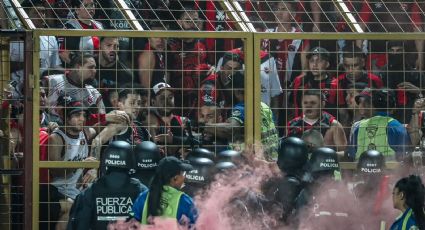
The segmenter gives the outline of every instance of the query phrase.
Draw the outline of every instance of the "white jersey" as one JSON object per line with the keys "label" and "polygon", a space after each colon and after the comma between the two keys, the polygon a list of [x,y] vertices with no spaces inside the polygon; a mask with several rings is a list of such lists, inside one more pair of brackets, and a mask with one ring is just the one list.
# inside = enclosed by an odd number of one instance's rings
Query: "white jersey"
{"label": "white jersey", "polygon": [[50,112],[56,115],[58,114],[53,110],[57,106],[57,102],[60,97],[65,95],[70,96],[74,98],[82,103],[84,107],[91,107],[96,106],[99,110],[98,112],[104,114],[104,106],[101,95],[97,89],[90,85],[86,85],[83,87],[78,87],[70,83],[64,74],[59,74],[55,75],[48,76],[49,82],[48,90],[49,88],[48,100],[47,100]]}
{"label": "white jersey", "polygon": [[[81,161],[88,157],[89,152],[87,140],[84,132],[80,132],[79,136],[75,139],[71,138],[67,135],[60,129],[56,129],[53,133],[59,135],[63,138],[64,142],[63,161]],[[59,192],[67,197],[74,199],[81,192],[78,188],[77,182],[78,182],[83,173],[83,169],[77,169],[72,173],[67,175],[63,178],[57,177],[52,179],[51,184],[57,188]],[[70,170],[66,170],[69,172]]]}
{"label": "white jersey", "polygon": [[269,106],[270,106],[271,101],[271,97],[272,98],[281,94],[282,92],[281,84],[278,75],[276,64],[274,57],[269,56],[270,58],[263,60],[260,66],[261,72],[260,74],[261,78],[261,88],[262,102],[263,102]]}

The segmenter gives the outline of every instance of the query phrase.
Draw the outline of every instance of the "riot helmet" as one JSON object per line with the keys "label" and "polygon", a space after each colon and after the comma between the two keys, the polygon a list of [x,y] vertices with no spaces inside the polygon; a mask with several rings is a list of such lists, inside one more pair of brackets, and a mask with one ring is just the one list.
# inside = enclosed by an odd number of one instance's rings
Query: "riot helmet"
{"label": "riot helmet", "polygon": [[287,137],[282,140],[279,147],[278,158],[277,162],[278,166],[283,172],[288,173],[293,173],[298,171],[303,168],[306,163],[308,159],[308,149],[305,143],[302,139],[295,137]]}
{"label": "riot helmet", "polygon": [[187,156],[187,158],[190,162],[191,160],[191,158],[207,158],[211,160],[212,161],[214,161],[215,155],[214,153],[209,150],[205,148],[196,148],[190,152],[189,153]]}
{"label": "riot helmet", "polygon": [[383,154],[376,150],[368,150],[364,152],[363,152],[358,160],[357,169],[359,172],[367,174],[374,174],[381,173],[383,170],[385,166],[385,160]]}
{"label": "riot helmet", "polygon": [[319,173],[324,173],[326,172],[333,173],[336,169],[338,172],[339,168],[339,163],[337,155],[335,150],[332,149],[327,147],[321,147],[314,150],[309,161],[309,167],[310,171],[312,174]]}
{"label": "riot helmet", "polygon": [[103,160],[103,164],[106,168],[107,173],[109,170],[113,169],[127,169],[129,170],[133,168],[134,156],[131,146],[128,142],[122,141],[115,141],[111,143],[110,143],[103,154],[104,156]]}
{"label": "riot helmet", "polygon": [[154,171],[158,165],[159,162],[161,158],[161,155],[159,149],[156,144],[150,141],[143,141],[135,146],[134,152],[136,157],[136,170],[140,170],[144,171],[148,170],[150,171]]}

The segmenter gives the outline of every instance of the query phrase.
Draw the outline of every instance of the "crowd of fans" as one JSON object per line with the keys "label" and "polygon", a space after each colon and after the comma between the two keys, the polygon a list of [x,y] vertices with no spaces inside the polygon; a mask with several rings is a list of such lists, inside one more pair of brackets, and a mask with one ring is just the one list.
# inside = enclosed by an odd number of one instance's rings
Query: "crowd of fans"
{"label": "crowd of fans", "polygon": [[[154,38],[98,37],[94,32],[92,36],[40,36],[40,159],[55,161],[101,161],[101,165],[113,158],[107,154],[107,145],[119,141],[134,147],[148,141],[159,146],[158,154],[174,164],[184,164],[173,158],[187,159],[196,147],[202,147],[213,153],[214,157],[229,150],[245,151],[245,59],[242,41],[236,39]],[[365,152],[376,149],[386,160],[408,161],[415,146],[421,146],[425,103],[423,96],[424,41],[282,39],[261,40],[260,62],[261,94],[261,123],[262,155],[258,157],[270,164],[278,160],[280,139],[291,137],[301,138],[311,150],[322,147],[334,149],[338,161],[358,161]],[[283,1],[238,1],[258,32],[348,32],[350,28],[331,1]],[[125,1],[145,30],[206,31],[235,31],[235,22],[230,21],[217,1],[129,1]],[[101,30],[130,29],[128,22],[112,1],[78,0],[25,0],[20,3],[37,28],[64,28],[72,30]],[[101,166],[100,170],[76,170],[54,169],[41,171],[40,201],[51,211],[40,216],[42,223],[61,229],[66,227],[70,208],[79,195],[100,176],[109,174],[107,168]],[[370,1],[345,1],[363,30],[369,32],[422,32],[425,27],[425,4],[418,2],[390,2],[374,0]],[[23,43],[11,43],[11,80],[2,109],[12,106],[10,130],[11,152],[14,156],[22,156],[24,79],[23,62],[24,58]],[[173,174],[161,179],[162,185],[179,189],[184,169],[179,167]],[[146,214],[136,213],[136,220],[148,223]],[[145,191],[139,198],[143,206],[148,195]],[[150,180],[137,176],[148,188]],[[190,224],[197,218],[191,213]],[[155,217],[158,210],[148,210]],[[192,206],[190,197],[184,200]],[[279,166],[284,173],[287,168]]]}

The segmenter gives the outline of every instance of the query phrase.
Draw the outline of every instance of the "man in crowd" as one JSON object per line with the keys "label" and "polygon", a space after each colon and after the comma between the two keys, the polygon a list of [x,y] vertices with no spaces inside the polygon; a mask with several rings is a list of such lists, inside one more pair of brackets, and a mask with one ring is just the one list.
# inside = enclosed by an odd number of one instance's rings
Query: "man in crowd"
{"label": "man in crowd", "polygon": [[[230,117],[223,123],[206,124],[205,133],[212,135],[219,138],[226,139],[230,142],[236,143],[240,143],[244,141],[245,106],[244,101],[244,75],[240,72],[235,72],[231,77],[233,88],[233,94],[235,101]],[[264,149],[264,158],[269,161],[273,161],[277,159],[278,141],[278,135],[274,123],[271,110],[265,103],[261,103],[261,120],[262,142]]]}
{"label": "man in crowd", "polygon": [[370,118],[362,120],[354,124],[349,146],[348,154],[351,159],[358,159],[362,153],[368,150],[376,150],[382,153],[387,160],[402,160],[407,156],[403,155],[410,149],[411,140],[405,126],[390,116],[396,105],[394,92],[387,89],[374,89],[371,93],[372,107],[374,116]]}
{"label": "man in crowd", "polygon": [[[346,102],[345,100],[347,92],[348,86],[350,84],[361,82],[366,84],[370,88],[382,88],[383,84],[382,80],[377,76],[373,74],[369,73],[365,71],[365,59],[361,49],[357,47],[353,46],[346,46],[343,50],[343,65],[345,72],[332,81],[331,86],[330,94],[328,99],[329,107],[338,107],[338,114],[343,118],[347,118],[347,110],[343,107],[346,107]],[[341,120],[342,123],[348,123],[348,121]]]}
{"label": "man in crowd", "polygon": [[171,87],[171,86],[163,82],[154,85],[152,92],[151,106],[152,108],[149,112],[146,119],[146,123],[149,128],[149,132],[154,139],[155,143],[168,146],[166,151],[167,155],[177,155],[182,154],[182,151],[178,152],[181,148],[185,140],[186,134],[184,130],[187,119],[174,113],[175,108],[174,99],[174,92]]}
{"label": "man in crowd", "polygon": [[136,145],[144,141],[150,140],[151,137],[147,129],[143,127],[141,123],[137,121],[141,111],[142,95],[147,96],[146,91],[140,88],[140,85],[132,84],[122,85],[123,89],[118,92],[118,100],[113,102],[113,107],[118,110],[123,111],[128,115],[130,119],[130,123],[124,125],[122,124],[112,124],[107,127],[105,127],[93,141],[92,144],[92,149],[93,153],[91,155],[95,156],[99,159],[102,145],[106,143],[111,141],[116,140],[124,141],[132,145]]}
{"label": "man in crowd", "polygon": [[[64,97],[62,101],[64,107],[61,116],[65,124],[52,132],[48,139],[48,161],[94,161],[95,159],[89,156],[89,141],[93,139],[97,132],[92,128],[84,128],[84,124],[88,115],[87,107],[79,101],[71,97]],[[51,221],[41,223],[41,229],[48,229],[48,224],[54,230],[57,221],[57,229],[65,229],[66,223],[61,221],[67,221],[70,208],[77,195],[90,183],[96,179],[97,173],[95,169],[91,169],[86,172],[82,169],[50,169],[51,184],[43,184],[40,189],[41,199],[41,221]]]}
{"label": "man in crowd", "polygon": [[[231,76],[237,72],[242,71],[243,65],[243,60],[241,54],[226,52],[223,57],[223,59],[221,67],[216,74],[213,74],[207,77],[201,84],[200,94],[199,98],[200,102],[200,107],[206,103],[214,103],[220,108],[227,108],[231,107],[232,99],[232,93],[230,89],[231,87]],[[224,120],[226,118],[226,114],[222,114]]]}
{"label": "man in crowd", "polygon": [[210,133],[205,133],[204,128],[206,124],[215,123],[221,123],[224,121],[220,111],[220,108],[216,105],[212,103],[207,103],[200,107],[197,113],[198,115],[198,119],[197,124],[198,122],[199,132],[203,135],[201,140],[203,147],[208,149],[216,153],[221,152],[227,149],[228,145],[227,138],[223,138],[213,135]]}
{"label": "man in crowd", "polygon": [[[118,38],[114,37],[100,37],[100,50],[98,62],[98,68],[95,79],[97,82],[97,86],[102,94],[103,98],[116,97],[116,94],[123,85],[129,83],[129,84],[133,83],[133,77],[131,72],[125,64],[119,60],[118,55],[119,46],[119,42]],[[111,104],[109,100],[105,100],[106,111],[110,111],[114,109]],[[112,93],[114,95],[109,95]]]}
{"label": "man in crowd", "polygon": [[[174,76],[170,79],[170,85],[176,89],[176,107],[185,107],[184,111],[184,115],[187,116],[191,114],[196,104],[193,104],[194,100],[189,100],[196,97],[196,89],[198,89],[200,85],[200,80],[192,75],[197,65],[206,64],[207,58],[205,44],[198,39],[192,38],[185,38],[183,39],[169,39],[168,44],[170,48],[168,64],[169,62],[174,73],[170,73]],[[194,31],[203,30],[197,25],[200,21],[199,14],[195,7],[195,3],[186,2],[174,4],[179,9],[174,9],[173,15],[177,23],[177,29],[185,31]]]}
{"label": "man in crowd", "polygon": [[[94,0],[72,0],[71,5],[75,10],[75,19],[71,19],[65,23],[65,29],[75,29],[79,30],[86,29],[104,29],[101,23],[92,19],[95,13],[95,4]],[[67,64],[71,62],[72,57],[71,53],[84,51],[88,52],[92,54],[99,50],[99,37],[95,36],[86,36],[84,37],[59,37],[60,51],[59,55],[62,61]]]}
{"label": "man in crowd", "polygon": [[292,85],[293,92],[292,95],[292,100],[295,110],[295,115],[299,116],[300,113],[299,108],[301,107],[300,100],[302,96],[303,90],[310,89],[320,89],[323,94],[328,98],[331,83],[334,78],[328,71],[330,64],[330,56],[329,52],[325,49],[321,47],[314,47],[307,56],[308,62],[308,69],[307,73],[296,77]]}
{"label": "man in crowd", "polygon": [[306,90],[302,98],[302,108],[303,114],[289,121],[287,135],[290,136],[301,137],[304,131],[311,129],[318,129],[323,135],[326,146],[335,148],[338,151],[343,151],[346,147],[347,142],[344,131],[342,125],[335,119],[336,118],[323,110],[326,104],[325,100],[326,100],[322,93],[318,90]]}

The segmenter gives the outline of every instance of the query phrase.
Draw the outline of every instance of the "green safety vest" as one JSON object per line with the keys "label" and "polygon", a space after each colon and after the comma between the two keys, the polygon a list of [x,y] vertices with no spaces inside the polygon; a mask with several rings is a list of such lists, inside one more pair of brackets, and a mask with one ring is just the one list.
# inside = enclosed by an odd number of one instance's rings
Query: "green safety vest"
{"label": "green safety vest", "polygon": [[407,224],[409,219],[412,215],[413,214],[413,210],[411,209],[410,209],[404,218],[402,224],[402,230],[408,230],[407,228]]}
{"label": "green safety vest", "polygon": [[[162,213],[161,217],[173,219],[177,219],[177,213],[181,196],[184,194],[180,191],[172,187],[168,186],[163,186],[163,192],[161,195],[161,209]],[[144,204],[142,218],[141,223],[145,225],[147,224],[148,206],[149,192],[148,194]]]}
{"label": "green safety vest", "polygon": [[264,150],[264,155],[267,161],[276,161],[278,156],[278,149],[279,139],[278,135],[273,119],[273,115],[271,110],[268,105],[262,102],[261,103],[261,116],[262,120],[261,127],[261,140]]}
{"label": "green safety vest", "polygon": [[387,158],[395,158],[395,151],[390,147],[388,143],[388,139],[387,128],[389,123],[395,119],[390,117],[380,116],[375,116],[368,119],[361,120],[359,126],[357,138],[357,146],[356,159],[358,159],[362,153],[370,149],[379,151]]}

